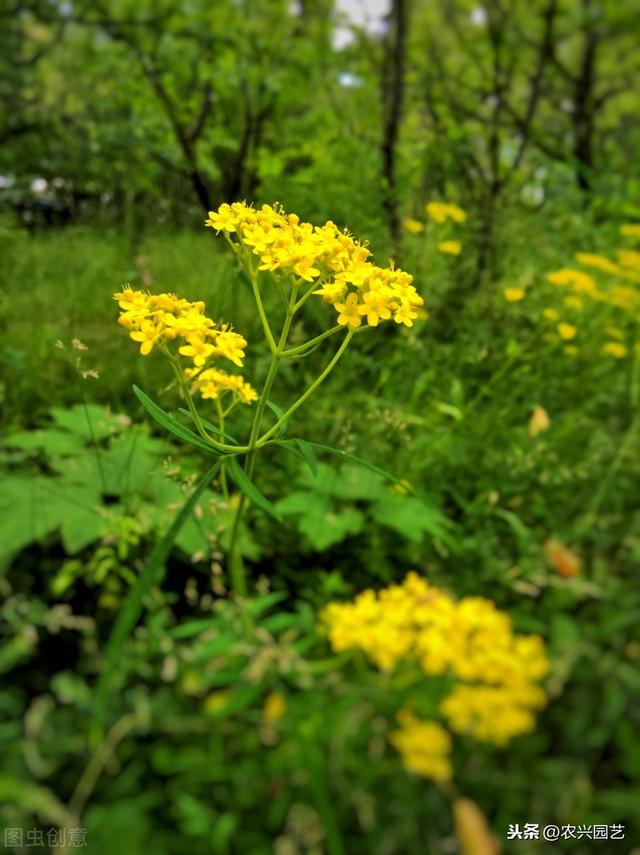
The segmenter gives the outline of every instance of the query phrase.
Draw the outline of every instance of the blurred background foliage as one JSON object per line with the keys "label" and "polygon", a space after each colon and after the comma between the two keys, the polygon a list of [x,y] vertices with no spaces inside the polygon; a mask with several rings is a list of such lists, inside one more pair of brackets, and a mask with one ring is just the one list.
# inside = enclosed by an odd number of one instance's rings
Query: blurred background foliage
{"label": "blurred background foliage", "polygon": [[[330,651],[315,628],[317,611],[327,602],[399,580],[413,568],[457,595],[486,595],[510,613],[518,630],[543,634],[553,659],[548,705],[536,732],[497,752],[466,743],[455,758],[457,791],[477,801],[507,853],[630,851],[638,842],[640,685],[639,496],[638,239],[619,228],[640,221],[638,3],[613,0],[393,0],[389,3],[263,0],[0,0],[0,351],[3,422],[0,563],[2,596],[2,822],[9,827],[84,825],[90,852],[163,853],[489,853],[489,848],[461,848],[444,794],[406,772],[386,740],[402,691],[383,690],[362,665],[340,673],[315,667]],[[162,590],[152,591],[144,620],[127,643],[105,743],[88,748],[87,722],[105,640],[124,596],[203,463],[154,431],[130,391],[135,382],[170,410],[181,406],[161,361],[137,358],[117,325],[111,295],[122,283],[206,301],[211,316],[228,318],[249,340],[246,377],[262,378],[268,362],[249,292],[224,245],[201,227],[207,210],[234,199],[280,203],[314,223],[330,218],[412,273],[429,312],[410,329],[383,329],[359,338],[295,427],[295,434],[365,456],[407,484],[391,489],[369,472],[328,458],[313,478],[293,456],[265,451],[257,483],[283,514],[280,526],[255,514],[241,533],[261,636],[247,645],[226,592],[224,554],[230,510],[213,484],[175,544]],[[627,276],[590,271],[608,300],[583,299],[546,281],[547,273],[575,265],[578,251],[613,258],[628,250]],[[626,824],[626,841],[506,842],[507,824]],[[283,406],[316,374],[327,355],[285,365],[276,397]],[[468,213],[465,223],[434,223],[424,211],[432,200],[456,202]],[[295,344],[325,329],[326,308],[311,304]],[[459,241],[459,255],[439,251],[442,241]]]}

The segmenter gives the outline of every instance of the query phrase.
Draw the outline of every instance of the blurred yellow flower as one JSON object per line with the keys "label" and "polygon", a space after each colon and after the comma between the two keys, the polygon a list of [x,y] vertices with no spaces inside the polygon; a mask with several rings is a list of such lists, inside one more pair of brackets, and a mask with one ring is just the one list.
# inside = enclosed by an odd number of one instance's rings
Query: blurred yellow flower
{"label": "blurred yellow flower", "polygon": [[486,818],[476,803],[470,799],[462,797],[456,799],[453,805],[453,811],[455,832],[458,843],[459,855],[500,855],[501,847],[498,841],[491,833]]}
{"label": "blurred yellow flower", "polygon": [[523,288],[517,287],[508,287],[504,289],[503,294],[507,301],[512,302],[517,302],[523,300],[525,297],[525,292]]}
{"label": "blurred yellow flower", "polygon": [[546,430],[550,427],[550,419],[548,413],[543,407],[536,405],[529,423],[529,434],[533,439]]}
{"label": "blurred yellow flower", "polygon": [[605,355],[611,356],[616,359],[623,359],[627,354],[627,347],[619,341],[606,342],[602,349],[602,354]]}
{"label": "blurred yellow flower", "polygon": [[563,299],[564,304],[571,308],[577,309],[581,309],[583,306],[583,302],[581,298],[575,296],[569,295]]}
{"label": "blurred yellow flower", "polygon": [[594,279],[588,274],[582,271],[571,268],[563,268],[547,275],[547,280],[553,284],[570,287],[574,289],[577,293],[584,293],[595,297],[597,293],[597,286]]}
{"label": "blurred yellow flower", "polygon": [[412,234],[416,235],[421,233],[424,231],[424,227],[423,223],[416,219],[408,217],[403,220],[403,223],[405,230]]}
{"label": "blurred yellow flower", "polygon": [[211,713],[217,713],[227,705],[232,696],[232,691],[229,689],[225,689],[212,692],[204,699],[202,705],[204,710]]}
{"label": "blurred yellow flower", "polygon": [[[393,585],[378,592],[367,590],[360,593],[352,603],[330,603],[320,616],[327,629],[332,649],[337,653],[355,648],[362,650],[382,671],[392,671],[400,661],[410,660],[418,664],[426,676],[450,675],[458,680],[439,708],[453,731],[470,734],[476,738],[501,744],[533,727],[533,711],[544,704],[545,694],[537,684],[548,672],[548,662],[541,636],[514,634],[510,618],[489,600],[481,597],[467,597],[457,601],[416,574],[409,573],[402,584]],[[406,721],[403,745],[408,750],[420,728],[410,714]],[[420,726],[435,727],[434,723],[419,722]],[[423,761],[429,770],[431,757]]]}
{"label": "blurred yellow flower", "polygon": [[446,240],[438,243],[437,247],[439,251],[446,254],[459,255],[462,249],[462,245],[459,241],[451,240]]}
{"label": "blurred yellow flower", "polygon": [[577,328],[571,324],[564,322],[558,324],[557,329],[559,335],[562,340],[568,341],[574,339],[577,333]]}
{"label": "blurred yellow flower", "polygon": [[410,772],[438,781],[448,780],[452,775],[452,767],[448,756],[452,746],[451,737],[441,725],[435,722],[420,720],[407,710],[403,709],[398,713],[397,718],[401,728],[390,733],[389,740],[400,753],[405,767]]}
{"label": "blurred yellow flower", "polygon": [[559,319],[559,315],[558,311],[552,308],[547,308],[543,310],[543,316],[549,320],[554,321]]}
{"label": "blurred yellow flower", "polygon": [[272,692],[266,698],[263,710],[263,716],[264,720],[273,723],[278,721],[285,714],[287,707],[286,698],[280,693],[276,692]]}
{"label": "blurred yellow flower", "polygon": [[572,357],[573,357],[577,356],[578,352],[578,348],[576,346],[572,345],[568,345],[564,347],[564,351],[565,355]]}
{"label": "blurred yellow flower", "polygon": [[619,262],[623,267],[635,270],[640,270],[640,252],[633,250],[628,250],[622,249],[617,251],[617,254]]}
{"label": "blurred yellow flower", "polygon": [[634,223],[632,224],[625,224],[620,227],[620,234],[624,236],[632,237],[636,237],[640,238],[640,223]]}
{"label": "blurred yellow flower", "polygon": [[429,202],[425,208],[429,218],[438,223],[443,223],[449,219],[460,224],[465,221],[467,217],[466,213],[459,207],[453,204],[441,202]]}

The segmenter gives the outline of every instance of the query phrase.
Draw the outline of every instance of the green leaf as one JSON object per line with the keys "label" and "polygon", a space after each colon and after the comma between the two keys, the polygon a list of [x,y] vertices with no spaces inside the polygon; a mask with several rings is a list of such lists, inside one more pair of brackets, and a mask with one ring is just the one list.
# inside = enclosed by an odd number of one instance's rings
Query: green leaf
{"label": "green leaf", "polygon": [[126,421],[120,419],[106,408],[96,404],[86,404],[80,403],[68,408],[52,407],[51,412],[55,423],[65,430],[87,441],[99,441],[120,431],[127,425]]}
{"label": "green leaf", "polygon": [[170,629],[167,634],[176,639],[184,639],[217,628],[220,621],[217,615],[216,616],[200,619],[191,620]]}
{"label": "green leaf", "polygon": [[275,506],[262,494],[245,473],[235,457],[228,457],[226,460],[226,467],[231,477],[238,487],[256,507],[259,507],[278,521],[282,520],[281,519]]}
{"label": "green leaf", "polygon": [[184,442],[212,454],[220,453],[215,448],[206,442],[196,434],[176,420],[154,402],[138,387],[134,384],[133,389],[134,393],[142,405],[156,422],[166,430],[182,440]]}
{"label": "green leaf", "polygon": [[[281,407],[280,407],[273,402],[267,398],[266,404],[272,411],[276,416],[279,421],[285,414]],[[288,423],[286,419],[280,426],[278,430],[275,435],[277,439],[278,439],[286,435]]]}
{"label": "green leaf", "polygon": [[348,535],[360,533],[364,524],[364,515],[355,508],[343,507],[337,510],[333,507],[330,498],[326,493],[314,492],[297,492],[286,497],[277,503],[277,508],[281,513],[298,515],[297,527],[301,533],[305,535],[315,550],[322,551],[345,539]]}
{"label": "green leaf", "polygon": [[400,483],[398,478],[377,466],[357,456],[335,448],[319,443],[308,441],[304,441],[313,448],[323,451],[353,462],[365,467],[394,483]]}
{"label": "green leaf", "polygon": [[220,469],[222,461],[218,460],[204,474],[162,538],[155,546],[141,574],[129,591],[120,609],[108,640],[105,653],[106,665],[99,677],[95,693],[94,715],[91,732],[92,743],[96,746],[101,740],[105,731],[108,697],[114,675],[121,666],[122,650],[126,639],[133,629],[143,610],[145,598],[154,584],[158,583],[162,577],[167,559],[178,533],[191,514],[201,494],[209,485]]}
{"label": "green leaf", "polygon": [[25,450],[42,450],[48,455],[55,455],[64,456],[78,454],[84,447],[84,443],[77,437],[62,430],[50,429],[48,430],[35,430],[16,433],[6,438],[5,445],[14,448],[19,448]]}
{"label": "green leaf", "polygon": [[318,464],[316,456],[311,445],[303,439],[294,439],[293,441],[299,449],[307,464],[311,472],[314,476],[317,474]]}
{"label": "green leaf", "polygon": [[380,499],[372,508],[372,514],[378,522],[393,529],[406,538],[416,543],[420,543],[427,534],[449,546],[453,545],[450,531],[451,523],[439,509],[427,505],[422,501],[414,497],[389,494],[384,499]]}
{"label": "green leaf", "polygon": [[318,469],[318,464],[316,456],[310,444],[304,440],[298,439],[291,439],[289,440],[279,440],[269,443],[281,447],[294,454],[305,462],[306,462],[312,475],[316,476]]}

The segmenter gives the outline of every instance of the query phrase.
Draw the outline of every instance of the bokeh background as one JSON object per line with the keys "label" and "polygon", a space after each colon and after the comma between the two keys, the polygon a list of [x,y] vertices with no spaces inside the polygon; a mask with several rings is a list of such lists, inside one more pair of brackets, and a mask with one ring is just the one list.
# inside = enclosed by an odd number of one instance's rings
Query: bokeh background
{"label": "bokeh background", "polygon": [[[456,787],[479,806],[506,853],[639,851],[640,757],[639,425],[640,295],[640,65],[638,0],[336,0],[0,0],[0,400],[3,416],[0,515],[2,820],[6,828],[45,829],[82,825],[90,853],[268,853],[283,855],[494,852],[479,832],[464,844],[441,790],[406,772],[385,739],[394,699],[376,694],[363,674],[318,675],[299,686],[287,683],[285,659],[305,654],[305,637],[328,656],[327,644],[314,636],[315,616],[325,603],[400,580],[412,568],[458,596],[488,596],[511,615],[517,630],[542,634],[552,659],[547,705],[534,732],[499,751],[468,743],[456,750]],[[427,308],[411,329],[383,328],[359,338],[295,425],[295,434],[364,456],[407,484],[394,492],[330,457],[314,479],[294,459],[274,457],[262,464],[259,487],[284,509],[280,526],[256,513],[242,534],[252,591],[272,612],[261,646],[244,653],[196,635],[226,596],[224,550],[229,517],[214,490],[177,540],[165,576],[127,648],[109,710],[112,730],[98,749],[87,736],[95,683],[113,620],[201,462],[153,427],[130,390],[134,382],[173,411],[179,406],[167,367],[153,357],[140,358],[117,323],[112,294],[123,284],[205,300],[210,314],[230,321],[250,340],[245,375],[260,380],[269,361],[248,289],[222,239],[202,226],[209,210],[240,200],[279,203],[311,222],[333,221],[369,243],[379,264],[391,259],[412,273]],[[626,825],[625,840],[506,841],[508,823]],[[325,357],[317,353],[283,370],[277,395],[286,403],[317,374]],[[319,304],[294,333],[302,341],[326,328],[326,309]],[[467,213],[464,222],[429,217],[426,205],[453,202]]]}

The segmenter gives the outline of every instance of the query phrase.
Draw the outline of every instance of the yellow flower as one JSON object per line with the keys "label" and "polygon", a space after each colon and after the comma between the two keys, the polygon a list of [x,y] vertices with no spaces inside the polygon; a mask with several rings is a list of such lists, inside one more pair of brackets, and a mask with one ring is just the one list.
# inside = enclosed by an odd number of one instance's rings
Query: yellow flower
{"label": "yellow flower", "polygon": [[437,246],[438,250],[443,253],[448,254],[456,255],[460,254],[462,248],[462,244],[458,241],[452,240],[447,240],[438,243]]}
{"label": "yellow flower", "polygon": [[464,222],[467,217],[466,213],[459,207],[453,204],[440,202],[431,202],[426,205],[425,211],[434,222],[443,223],[449,219],[455,222],[460,223]]}
{"label": "yellow flower", "polygon": [[548,413],[543,407],[536,405],[529,423],[529,434],[533,439],[541,433],[549,429],[550,425],[550,419]]}
{"label": "yellow flower", "polygon": [[459,855],[500,855],[501,847],[498,841],[491,833],[486,818],[476,803],[469,798],[456,798],[453,808],[455,831],[458,842]]}
{"label": "yellow flower", "polygon": [[623,359],[627,354],[627,349],[625,345],[618,341],[612,341],[604,344],[602,351],[603,355],[611,356],[616,359]]}
{"label": "yellow flower", "polygon": [[286,698],[283,695],[277,692],[272,692],[266,698],[263,710],[263,719],[269,722],[274,723],[281,719],[285,713],[287,708]]}
{"label": "yellow flower", "polygon": [[449,756],[452,746],[450,736],[444,728],[436,722],[420,720],[407,710],[401,710],[397,717],[401,728],[390,733],[389,740],[399,752],[407,771],[438,781],[445,781],[452,777],[452,768]]}
{"label": "yellow flower", "polygon": [[396,322],[410,325],[423,301],[412,284],[412,277],[392,264],[385,268],[378,267],[369,260],[370,250],[346,231],[340,231],[331,220],[318,227],[303,221],[296,214],[288,214],[279,206],[263,205],[259,210],[242,203],[225,204],[216,212],[211,212],[207,225],[229,232],[238,252],[259,255],[259,270],[286,273],[295,285],[320,279],[320,286],[312,292],[336,307],[339,325],[360,326],[365,314],[370,325],[393,318]]}
{"label": "yellow flower", "polygon": [[533,711],[545,705],[545,694],[539,687],[517,682],[511,685],[496,686],[492,685],[468,685],[458,684],[441,704],[440,710],[446,718],[451,729],[456,733],[469,735],[480,741],[504,745],[516,736],[532,731],[535,723]]}
{"label": "yellow flower", "polygon": [[229,702],[232,696],[232,691],[229,689],[225,689],[215,691],[206,696],[203,701],[202,704],[204,710],[211,713],[216,713],[223,709]]}
{"label": "yellow flower", "polygon": [[577,329],[574,325],[564,322],[562,322],[557,325],[557,330],[559,335],[562,340],[568,341],[574,339],[577,333]]}
{"label": "yellow flower", "polygon": [[372,326],[377,326],[380,319],[388,319],[391,315],[391,311],[389,307],[389,295],[382,290],[371,290],[363,295],[364,307],[368,324]]}
{"label": "yellow flower", "polygon": [[138,328],[130,333],[131,339],[140,343],[140,353],[147,356],[152,350],[159,339],[161,334],[160,328],[150,320],[144,320],[139,324]]}
{"label": "yellow flower", "polygon": [[230,233],[235,232],[238,219],[236,215],[229,204],[225,203],[220,206],[217,212],[209,211],[209,217],[205,222],[206,226],[216,229],[218,232],[222,230],[226,231]]}
{"label": "yellow flower", "polygon": [[572,287],[576,293],[583,293],[593,297],[597,296],[598,290],[595,281],[591,276],[583,271],[569,268],[564,268],[547,275],[547,280],[556,285]]}
{"label": "yellow flower", "polygon": [[[157,346],[165,346],[177,339],[183,340],[178,345],[178,353],[190,359],[195,367],[185,368],[185,377],[190,380],[195,374],[195,369],[203,369],[212,359],[222,357],[241,367],[247,342],[242,336],[229,329],[227,325],[216,326],[213,320],[204,314],[205,304],[201,301],[190,302],[171,293],[154,295],[137,291],[127,286],[113,296],[120,308],[119,323],[129,332],[130,338],[140,344],[140,352],[146,356]],[[255,391],[240,378],[218,371],[219,376],[231,378],[224,386],[224,390],[233,390],[238,399],[247,404],[254,400]],[[220,387],[214,383],[212,373],[207,368],[195,385],[206,399],[219,397]]]}
{"label": "yellow flower", "polygon": [[543,310],[543,316],[547,319],[553,321],[558,320],[559,316],[558,311],[552,308],[547,308]]}
{"label": "yellow flower", "polygon": [[396,310],[394,314],[394,319],[396,323],[403,324],[408,327],[412,326],[414,321],[418,316],[418,312],[412,310],[412,307],[401,305]]}
{"label": "yellow flower", "polygon": [[360,327],[362,315],[366,312],[366,307],[358,303],[357,293],[351,292],[347,297],[344,303],[336,303],[336,308],[339,313],[337,320],[339,325],[349,325],[355,327]]}
{"label": "yellow flower", "polygon": [[517,287],[508,287],[504,289],[503,293],[507,301],[512,302],[517,302],[523,300],[525,297],[525,292],[523,288]]}
{"label": "yellow flower", "polygon": [[583,303],[582,299],[576,296],[569,295],[563,299],[564,304],[571,308],[578,309],[578,310],[583,307]]}
{"label": "yellow flower", "polygon": [[[544,703],[544,692],[536,685],[548,672],[548,662],[540,636],[514,634],[509,617],[498,610],[492,602],[480,597],[467,597],[457,602],[414,573],[409,573],[402,584],[393,585],[378,592],[367,590],[359,594],[352,603],[330,603],[321,615],[333,650],[337,653],[354,648],[361,649],[382,671],[391,671],[404,659],[418,664],[427,676],[448,675],[458,681],[441,706],[441,711],[449,720],[453,730],[472,733],[478,738],[501,743],[533,727],[533,711]],[[415,730],[415,720],[409,715],[406,722],[404,746],[408,753],[412,741],[406,731]],[[424,758],[425,768],[434,770]]]}
{"label": "yellow flower", "polygon": [[625,224],[620,227],[620,234],[624,236],[632,237],[636,237],[640,238],[640,223],[634,223],[632,224]]}
{"label": "yellow flower", "polygon": [[640,252],[633,250],[628,250],[622,249],[617,251],[618,260],[623,267],[635,270],[640,270]]}
{"label": "yellow flower", "polygon": [[418,220],[413,218],[408,217],[403,220],[404,229],[411,234],[416,235],[421,233],[424,231],[424,227],[423,223]]}

